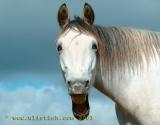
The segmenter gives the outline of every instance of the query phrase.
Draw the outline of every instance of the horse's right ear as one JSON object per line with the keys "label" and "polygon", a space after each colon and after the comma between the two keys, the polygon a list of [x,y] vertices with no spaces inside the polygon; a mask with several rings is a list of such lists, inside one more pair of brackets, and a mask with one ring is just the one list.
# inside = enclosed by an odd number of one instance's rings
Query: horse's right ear
{"label": "horse's right ear", "polygon": [[58,22],[61,28],[64,28],[69,22],[68,10],[66,4],[65,3],[61,5],[58,12],[58,16],[57,19],[58,17]]}
{"label": "horse's right ear", "polygon": [[84,22],[90,25],[92,25],[94,22],[94,17],[95,19],[94,14],[94,12],[91,6],[87,3],[85,3],[84,8],[83,12],[84,10]]}

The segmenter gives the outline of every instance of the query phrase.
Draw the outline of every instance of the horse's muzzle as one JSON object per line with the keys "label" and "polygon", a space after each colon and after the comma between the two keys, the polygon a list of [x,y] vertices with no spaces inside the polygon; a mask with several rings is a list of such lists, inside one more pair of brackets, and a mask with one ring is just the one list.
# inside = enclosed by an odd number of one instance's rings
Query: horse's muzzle
{"label": "horse's muzzle", "polygon": [[84,120],[89,115],[89,111],[90,107],[89,108],[88,94],[71,94],[72,102],[72,110],[75,117],[76,118],[79,120]]}
{"label": "horse's muzzle", "polygon": [[88,88],[89,90],[88,83],[87,85],[83,83],[75,83],[71,85],[69,85],[69,93],[72,94],[84,94],[88,93]]}

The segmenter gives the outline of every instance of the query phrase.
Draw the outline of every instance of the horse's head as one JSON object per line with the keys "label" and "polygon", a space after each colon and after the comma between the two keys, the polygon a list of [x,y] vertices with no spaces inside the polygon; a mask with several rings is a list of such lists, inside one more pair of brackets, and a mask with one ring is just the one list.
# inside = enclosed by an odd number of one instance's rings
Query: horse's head
{"label": "horse's head", "polygon": [[57,46],[57,50],[59,54],[59,56],[61,67],[63,72],[64,78],[68,86],[69,94],[70,94],[72,99],[73,107],[72,107],[74,115],[77,119],[82,120],[88,116],[89,112],[88,94],[89,88],[93,85],[95,77],[96,63],[98,45],[97,41],[92,33],[89,33],[89,30],[91,30],[93,26],[92,27],[94,20],[94,13],[90,5],[86,4],[84,6],[84,18],[78,21],[75,20],[71,21],[69,20],[68,11],[68,10],[65,4],[64,4],[60,6],[58,14],[58,21],[62,31],[58,39]]}

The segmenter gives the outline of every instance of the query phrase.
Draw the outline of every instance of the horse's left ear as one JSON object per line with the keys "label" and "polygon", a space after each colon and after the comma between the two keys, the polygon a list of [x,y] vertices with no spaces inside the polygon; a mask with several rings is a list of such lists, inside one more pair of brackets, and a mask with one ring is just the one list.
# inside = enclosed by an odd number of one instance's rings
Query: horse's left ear
{"label": "horse's left ear", "polygon": [[61,28],[63,28],[69,23],[69,19],[68,10],[66,4],[65,3],[61,5],[59,9],[57,19],[58,17],[58,22]]}
{"label": "horse's left ear", "polygon": [[94,12],[91,6],[87,3],[85,3],[84,8],[84,22],[90,25],[92,25],[94,22],[94,17],[95,19],[94,15]]}

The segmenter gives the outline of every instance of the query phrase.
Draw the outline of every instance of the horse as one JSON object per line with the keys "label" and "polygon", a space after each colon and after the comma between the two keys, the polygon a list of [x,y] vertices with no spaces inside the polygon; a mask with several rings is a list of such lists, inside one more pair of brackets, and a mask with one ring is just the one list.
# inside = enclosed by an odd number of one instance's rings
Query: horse
{"label": "horse", "polygon": [[94,24],[95,15],[91,6],[87,3],[84,4],[83,13],[83,18],[75,16],[73,20],[70,20],[67,6],[65,3],[59,7],[57,19],[61,30],[57,39],[57,49],[59,57],[59,60],[63,76],[68,89],[68,92],[71,97],[73,115],[79,120],[84,120],[89,114],[90,108],[88,99],[89,95],[89,91],[92,86],[110,98],[115,102],[115,108],[118,121],[120,125],[160,125],[160,33],[146,30],[124,27],[116,27],[114,26],[106,27]]}

